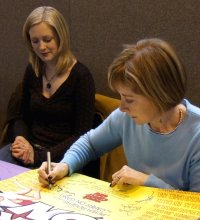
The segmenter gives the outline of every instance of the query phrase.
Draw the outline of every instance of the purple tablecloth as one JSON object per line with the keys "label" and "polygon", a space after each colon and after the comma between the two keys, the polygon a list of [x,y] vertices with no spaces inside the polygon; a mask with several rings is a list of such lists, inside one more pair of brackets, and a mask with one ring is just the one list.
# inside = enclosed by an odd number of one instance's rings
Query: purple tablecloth
{"label": "purple tablecloth", "polygon": [[0,160],[0,180],[6,179],[12,177],[21,173],[29,170],[30,169],[26,168],[16,165],[6,162]]}

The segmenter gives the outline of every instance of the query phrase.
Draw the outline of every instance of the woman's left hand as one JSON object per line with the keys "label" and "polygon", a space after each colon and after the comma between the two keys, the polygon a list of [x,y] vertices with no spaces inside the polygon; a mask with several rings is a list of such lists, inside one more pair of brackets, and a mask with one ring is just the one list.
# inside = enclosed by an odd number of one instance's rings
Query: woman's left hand
{"label": "woman's left hand", "polygon": [[12,155],[17,158],[21,159],[24,163],[25,164],[33,164],[34,162],[34,151],[32,146],[25,138],[21,136],[17,136],[15,140],[12,145],[11,152],[12,150]]}
{"label": "woman's left hand", "polygon": [[112,180],[111,186],[117,185],[115,184],[122,185],[126,185],[128,184],[138,186],[144,185],[145,181],[148,179],[149,175],[143,173],[135,170],[125,165],[118,171],[112,175]]}

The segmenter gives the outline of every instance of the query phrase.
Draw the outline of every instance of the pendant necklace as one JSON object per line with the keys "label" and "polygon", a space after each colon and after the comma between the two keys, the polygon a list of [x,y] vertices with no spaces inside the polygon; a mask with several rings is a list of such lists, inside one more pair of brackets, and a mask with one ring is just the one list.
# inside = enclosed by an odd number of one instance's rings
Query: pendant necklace
{"label": "pendant necklace", "polygon": [[47,78],[46,73],[44,75],[45,79],[47,82],[46,87],[48,88],[46,89],[51,89],[52,85],[52,82],[51,82],[57,75],[58,74],[54,74],[50,79]]}

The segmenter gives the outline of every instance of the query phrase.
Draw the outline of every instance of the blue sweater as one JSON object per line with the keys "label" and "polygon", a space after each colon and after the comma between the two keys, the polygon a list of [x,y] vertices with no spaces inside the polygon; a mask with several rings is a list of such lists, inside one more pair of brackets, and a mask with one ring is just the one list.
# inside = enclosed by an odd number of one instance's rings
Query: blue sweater
{"label": "blue sweater", "polygon": [[149,186],[161,188],[186,190],[200,192],[200,109],[191,104],[186,100],[182,100],[187,109],[186,116],[177,129],[173,132],[165,135],[156,133],[150,130],[148,124],[139,125],[135,124],[132,118],[118,109],[111,113],[109,117],[97,128],[88,132],[72,145],[70,149],[66,152],[61,162],[69,164],[70,174],[78,170],[89,161],[113,149],[121,144],[123,144],[126,157],[128,162],[128,166],[138,171],[149,174],[149,177],[145,183],[145,186]]}

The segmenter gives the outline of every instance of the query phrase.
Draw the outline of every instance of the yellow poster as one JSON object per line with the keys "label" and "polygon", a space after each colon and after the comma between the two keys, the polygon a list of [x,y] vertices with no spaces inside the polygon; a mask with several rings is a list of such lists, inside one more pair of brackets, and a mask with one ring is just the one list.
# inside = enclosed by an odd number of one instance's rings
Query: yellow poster
{"label": "yellow poster", "polygon": [[148,187],[120,186],[110,187],[109,183],[79,174],[74,174],[59,181],[54,184],[51,190],[43,187],[39,184],[37,170],[32,170],[6,180],[0,181],[0,220],[21,220],[25,219],[30,220],[152,220],[196,220],[200,219],[200,193],[195,193],[171,190],[166,190]]}

